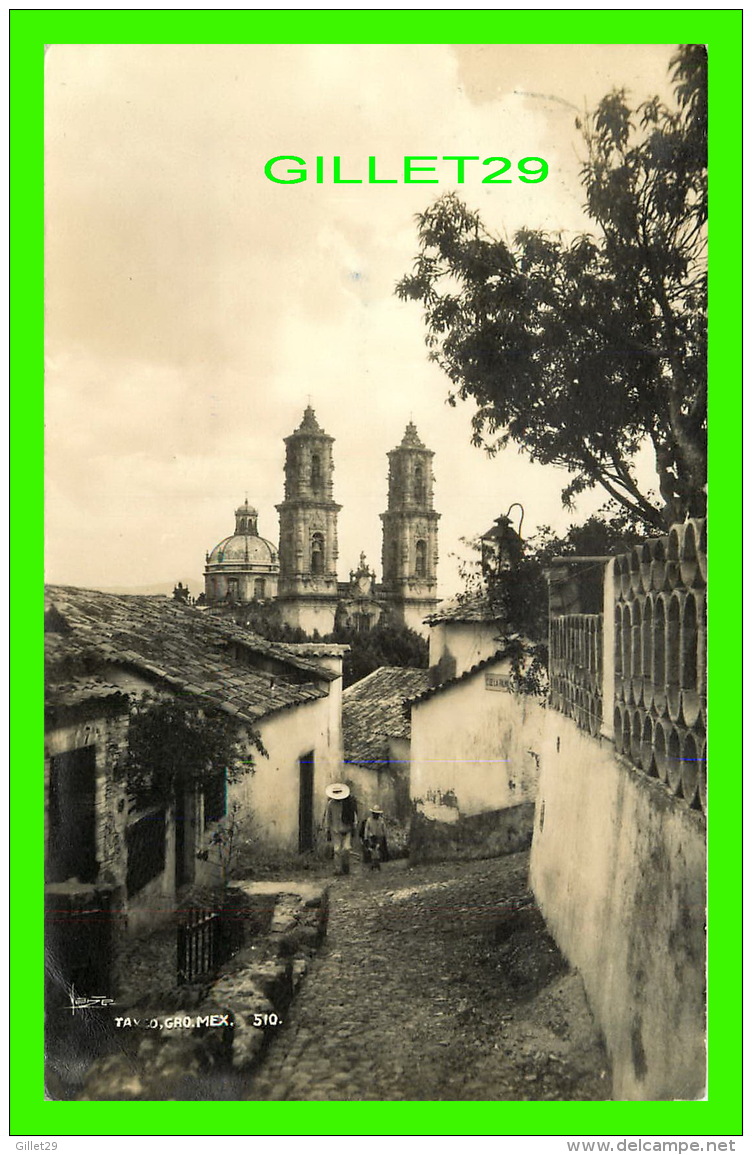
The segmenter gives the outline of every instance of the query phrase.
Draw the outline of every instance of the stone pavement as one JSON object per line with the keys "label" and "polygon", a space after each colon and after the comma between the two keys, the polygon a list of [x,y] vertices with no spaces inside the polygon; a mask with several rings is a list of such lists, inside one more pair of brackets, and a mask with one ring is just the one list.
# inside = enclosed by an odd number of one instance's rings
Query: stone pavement
{"label": "stone pavement", "polygon": [[346,1101],[600,1099],[610,1096],[607,1063],[590,1017],[579,977],[569,971],[527,894],[527,852],[481,862],[428,864],[411,868],[403,861],[385,864],[380,872],[365,871],[357,863],[351,876],[332,880],[328,934],[258,1072],[248,1080],[246,1100],[342,1100]]}

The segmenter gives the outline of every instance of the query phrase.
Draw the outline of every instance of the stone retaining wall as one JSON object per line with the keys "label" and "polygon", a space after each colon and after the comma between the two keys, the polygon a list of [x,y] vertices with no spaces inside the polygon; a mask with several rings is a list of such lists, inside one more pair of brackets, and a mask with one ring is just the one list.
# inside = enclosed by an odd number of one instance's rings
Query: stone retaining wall
{"label": "stone retaining wall", "polygon": [[[267,931],[250,940],[213,979],[167,991],[157,998],[152,991],[131,1006],[108,1006],[106,1024],[101,1010],[97,1019],[108,1035],[101,1056],[92,1063],[74,1094],[52,1096],[93,1100],[154,1100],[237,1099],[244,1080],[259,1060],[273,1032],[278,1029],[326,931],[328,908],[328,888],[312,883],[242,882],[234,884],[243,894],[255,920],[264,907],[271,913]],[[60,1081],[59,1072],[53,1075],[51,1093]],[[155,976],[155,990],[162,976]]]}
{"label": "stone retaining wall", "polygon": [[535,804],[528,801],[512,807],[470,815],[459,815],[454,823],[428,817],[419,811],[414,814],[410,832],[410,863],[441,861],[451,859],[467,860],[493,857],[517,852],[530,846],[532,838]]}

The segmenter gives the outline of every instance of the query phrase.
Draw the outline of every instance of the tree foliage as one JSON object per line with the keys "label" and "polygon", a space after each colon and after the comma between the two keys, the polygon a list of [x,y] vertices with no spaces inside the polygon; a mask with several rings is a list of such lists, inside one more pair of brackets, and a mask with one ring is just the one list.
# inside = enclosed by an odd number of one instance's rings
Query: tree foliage
{"label": "tree foliage", "polygon": [[350,651],[343,657],[343,687],[347,687],[381,666],[408,666],[426,668],[428,663],[428,643],[419,634],[401,625],[378,625],[367,632],[341,627],[322,638],[316,630],[310,635],[300,628],[287,625],[282,622],[279,607],[273,602],[262,605],[252,604],[224,609],[235,621],[269,640],[292,644],[301,642],[320,641],[350,645]]}
{"label": "tree foliage", "polygon": [[381,666],[396,666],[426,668],[428,664],[428,642],[417,633],[404,626],[377,625],[372,630],[365,632],[341,628],[328,636],[327,640],[340,644],[348,644],[350,648],[343,661],[343,684],[345,688]]}
{"label": "tree foliage", "polygon": [[[464,596],[471,599],[482,596],[488,600],[500,623],[501,641],[511,645],[511,640],[518,637],[533,645],[524,652],[534,653],[543,667],[546,663],[545,651],[538,648],[546,643],[548,631],[548,589],[546,570],[557,556],[576,556],[605,557],[627,552],[646,538],[644,525],[614,501],[610,501],[580,525],[571,526],[564,535],[557,535],[547,526],[539,527],[533,536],[521,543],[521,548],[509,568],[494,572],[482,566],[480,557],[460,567],[460,575],[465,586]],[[480,555],[480,541],[469,541],[470,546]],[[516,652],[513,645],[510,653]]]}
{"label": "tree foliage", "polygon": [[[160,802],[168,805],[181,791],[202,790],[213,784],[218,774],[227,771],[227,781],[232,782],[253,768],[253,756],[241,750],[237,721],[221,713],[204,710],[196,700],[185,696],[162,698],[145,693],[131,710],[125,771],[129,793],[140,803]],[[266,753],[258,735],[251,731],[250,742],[261,753]]]}
{"label": "tree foliage", "polygon": [[[212,607],[212,612],[232,618],[237,624],[271,641],[287,643],[305,643],[313,639],[302,628],[290,626],[282,621],[279,605],[274,601],[230,604]],[[320,636],[316,631],[314,640],[318,640]]]}
{"label": "tree foliage", "polygon": [[[706,449],[706,312],[707,131],[706,56],[704,46],[683,45],[672,62],[675,103],[671,109],[655,98],[631,110],[623,89],[604,97],[593,114],[578,123],[588,151],[581,173],[587,211],[597,230],[568,240],[539,231],[520,229],[511,244],[488,231],[454,193],[443,196],[418,217],[420,249],[412,273],[398,283],[397,296],[422,302],[430,354],[451,380],[449,400],[474,399],[473,442],[495,451],[515,441],[537,462],[566,467],[574,476],[561,495],[569,508],[578,494],[599,484],[631,514],[655,529],[705,509]],[[634,454],[648,440],[654,451],[662,502],[641,490],[635,475]]]}

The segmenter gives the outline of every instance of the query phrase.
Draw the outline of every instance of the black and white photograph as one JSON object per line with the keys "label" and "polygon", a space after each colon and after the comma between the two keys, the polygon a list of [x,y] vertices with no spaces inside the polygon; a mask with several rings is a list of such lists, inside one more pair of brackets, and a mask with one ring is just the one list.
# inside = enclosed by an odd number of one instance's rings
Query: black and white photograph
{"label": "black and white photograph", "polygon": [[707,49],[701,44],[66,44],[49,46],[45,68],[45,1096],[55,1101],[457,1102],[700,1100],[706,1095]]}

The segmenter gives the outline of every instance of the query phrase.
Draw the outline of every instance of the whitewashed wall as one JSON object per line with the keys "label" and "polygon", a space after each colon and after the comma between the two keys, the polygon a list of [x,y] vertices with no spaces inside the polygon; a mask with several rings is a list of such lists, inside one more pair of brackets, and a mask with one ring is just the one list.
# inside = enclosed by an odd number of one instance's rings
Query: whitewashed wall
{"label": "whitewashed wall", "polygon": [[298,850],[300,781],[299,759],[314,751],[314,826],[321,822],[325,806],[324,788],[330,782],[340,780],[342,775],[341,682],[333,682],[327,697],[298,705],[260,720],[257,727],[268,756],[254,752],[255,771],[244,776],[228,789],[228,802],[241,805],[239,817],[253,839],[263,844],[290,851]]}
{"label": "whitewashed wall", "polygon": [[492,657],[500,647],[498,622],[457,622],[449,621],[437,623],[431,626],[429,638],[429,667],[441,665],[443,678],[461,675],[480,662]]}
{"label": "whitewashed wall", "polygon": [[537,781],[537,761],[544,710],[534,697],[510,692],[500,684],[509,674],[509,661],[501,660],[413,705],[411,715],[411,799],[426,816],[446,821],[534,801]]}
{"label": "whitewashed wall", "polygon": [[705,829],[703,816],[671,796],[668,786],[641,773],[615,753],[611,741],[586,734],[569,718],[548,710],[531,859],[531,882],[545,919],[563,954],[581,973],[597,1023],[602,1030],[613,1066],[614,1096],[620,1099],[690,1099],[703,1095],[705,1083]]}

